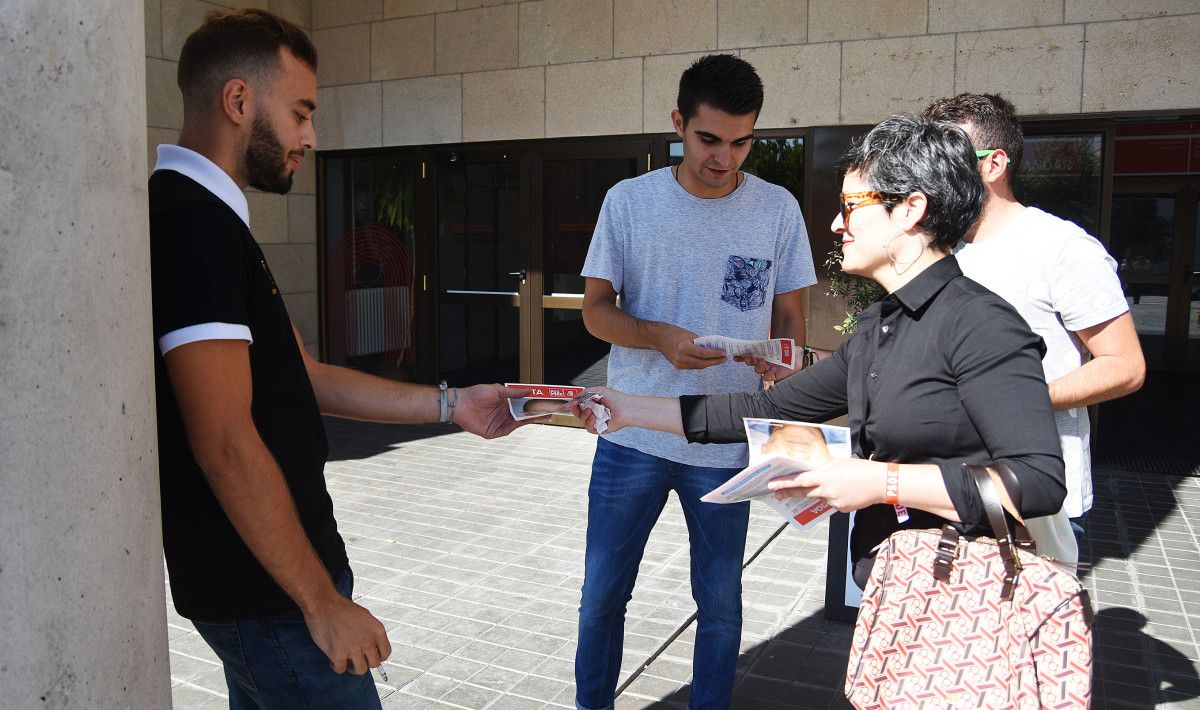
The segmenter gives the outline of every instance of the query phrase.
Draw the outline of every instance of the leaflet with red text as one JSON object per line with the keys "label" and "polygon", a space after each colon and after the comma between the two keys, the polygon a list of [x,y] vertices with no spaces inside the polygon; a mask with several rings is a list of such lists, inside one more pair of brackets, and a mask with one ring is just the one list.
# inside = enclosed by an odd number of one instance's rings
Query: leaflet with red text
{"label": "leaflet with red text", "polygon": [[846,427],[766,419],[745,418],[751,464],[716,489],[701,498],[704,502],[731,503],[757,499],[770,506],[797,528],[805,529],[819,522],[835,510],[817,498],[789,498],[777,500],[767,484],[778,478],[791,477],[824,464],[834,458],[851,458],[850,430]]}
{"label": "leaflet with red text", "polygon": [[596,418],[596,433],[604,433],[610,414],[609,410],[598,402],[599,395],[587,393],[585,387],[539,384],[505,383],[506,387],[532,390],[529,397],[509,399],[509,410],[515,421],[544,417],[558,413],[570,413],[572,404],[578,403],[581,407],[592,411]]}
{"label": "leaflet with red text", "polygon": [[794,340],[789,338],[778,338],[765,340],[751,341],[715,335],[693,338],[693,343],[701,347],[723,350],[730,358],[737,356],[752,356],[777,365],[796,369],[795,345]]}

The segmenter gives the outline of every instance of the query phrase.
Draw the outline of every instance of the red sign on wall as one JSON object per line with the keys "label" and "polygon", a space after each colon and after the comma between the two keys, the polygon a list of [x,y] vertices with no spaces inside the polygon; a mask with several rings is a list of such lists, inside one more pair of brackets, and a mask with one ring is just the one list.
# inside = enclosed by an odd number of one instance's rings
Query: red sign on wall
{"label": "red sign on wall", "polygon": [[1116,131],[1114,163],[1114,173],[1120,175],[1175,174],[1200,172],[1200,122],[1179,122],[1175,123],[1147,124],[1119,126]]}

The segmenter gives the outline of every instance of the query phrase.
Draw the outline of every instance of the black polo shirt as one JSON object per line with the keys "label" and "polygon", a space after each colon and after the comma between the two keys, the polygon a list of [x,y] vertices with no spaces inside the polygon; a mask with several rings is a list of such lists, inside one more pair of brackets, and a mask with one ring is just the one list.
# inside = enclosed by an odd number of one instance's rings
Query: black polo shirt
{"label": "black polo shirt", "polygon": [[[344,544],[337,530],[323,472],[329,448],[316,400],[281,296],[260,249],[245,222],[222,200],[190,178],[171,170],[157,170],[149,182],[154,339],[205,323],[248,328],[253,341],[248,347],[253,389],[252,417],[259,434],[279,464],[307,536],[332,577],[340,576],[348,564]],[[155,348],[158,433],[164,548],[175,607],[182,616],[201,621],[249,619],[296,611],[296,605],[257,562],[223,511],[192,454],[159,346]]]}
{"label": "black polo shirt", "polygon": [[[847,414],[856,456],[890,462],[938,464],[966,534],[991,534],[977,490],[961,465],[1006,462],[1022,484],[1022,514],[1027,518],[1053,514],[1060,508],[1065,494],[1063,460],[1041,362],[1045,344],[1005,300],[963,275],[953,255],[930,265],[910,282],[862,312],[857,331],[831,357],[787,378],[763,393],[682,397],[683,425],[689,441],[721,442],[745,439],[742,416],[820,422]],[[900,525],[891,505],[874,505],[857,512],[850,553],[856,562],[898,528],[939,528],[947,521],[930,513],[911,509],[909,522]]]}

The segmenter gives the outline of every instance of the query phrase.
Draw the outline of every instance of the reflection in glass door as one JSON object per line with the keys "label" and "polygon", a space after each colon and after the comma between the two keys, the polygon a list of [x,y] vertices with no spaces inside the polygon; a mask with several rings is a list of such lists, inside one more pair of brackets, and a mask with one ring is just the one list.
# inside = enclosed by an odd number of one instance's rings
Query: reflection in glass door
{"label": "reflection in glass door", "polygon": [[594,156],[582,152],[570,157],[548,156],[541,164],[541,204],[540,209],[542,244],[542,338],[541,379],[546,383],[585,386],[603,385],[606,381],[609,344],[590,335],[584,325],[582,315],[584,278],[580,275],[606,192],[619,181],[637,175],[647,152],[641,144],[622,151],[614,148]]}
{"label": "reflection in glass door", "polygon": [[520,381],[520,290],[524,279],[519,211],[520,165],[515,160],[477,158],[463,159],[451,152],[436,166],[436,236],[438,259],[439,375],[452,385],[462,386],[486,382]]}
{"label": "reflection in glass door", "polygon": [[326,190],[324,238],[322,244],[325,267],[322,294],[326,361],[394,379],[414,379],[418,369],[418,351],[433,344],[419,341],[416,330],[415,250],[415,196],[417,180],[417,165],[411,154],[329,158],[323,163]]}
{"label": "reflection in glass door", "polygon": [[1110,251],[1119,262],[1119,273],[1147,362],[1152,366],[1169,369],[1192,369],[1200,367],[1200,278],[1200,209],[1197,204],[1197,186],[1177,179],[1121,179],[1114,188]]}

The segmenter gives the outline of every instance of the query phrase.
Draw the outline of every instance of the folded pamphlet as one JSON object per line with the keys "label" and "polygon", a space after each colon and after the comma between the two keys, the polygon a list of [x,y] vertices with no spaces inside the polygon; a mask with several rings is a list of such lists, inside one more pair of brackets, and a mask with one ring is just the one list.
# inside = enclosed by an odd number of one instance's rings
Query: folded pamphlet
{"label": "folded pamphlet", "polygon": [[777,500],[768,485],[770,481],[795,475],[819,467],[834,458],[850,458],[852,454],[850,430],[846,427],[767,419],[744,418],[752,464],[700,499],[707,503],[733,503],[756,499],[770,506],[797,528],[802,530],[811,527],[834,512],[832,507],[817,498],[789,498]]}
{"label": "folded pamphlet", "polygon": [[588,393],[585,387],[537,384],[504,383],[506,387],[531,390],[531,395],[523,398],[509,398],[509,410],[515,421],[544,417],[558,413],[570,413],[573,403],[591,412],[595,417],[595,427],[598,433],[603,433],[607,430],[606,422],[612,417],[609,409],[599,403],[600,395],[593,393]]}
{"label": "folded pamphlet", "polygon": [[723,350],[729,357],[749,355],[766,361],[776,365],[795,369],[796,365],[794,340],[789,338],[779,338],[753,341],[730,338],[723,336],[701,336],[692,341],[700,347]]}

